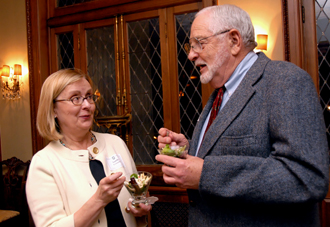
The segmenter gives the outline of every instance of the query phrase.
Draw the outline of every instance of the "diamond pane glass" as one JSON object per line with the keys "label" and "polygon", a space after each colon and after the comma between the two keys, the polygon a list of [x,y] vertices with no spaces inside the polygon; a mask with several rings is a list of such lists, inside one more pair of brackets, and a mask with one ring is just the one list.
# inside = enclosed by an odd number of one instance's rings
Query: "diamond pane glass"
{"label": "diamond pane glass", "polygon": [[94,1],[96,0],[58,0],[57,3],[57,7],[61,7],[73,5],[86,2]]}
{"label": "diamond pane glass", "polygon": [[[116,96],[116,85],[115,62],[114,34],[114,26],[107,26],[105,27],[90,29],[86,30],[87,59],[87,68],[89,76],[92,78],[94,91],[99,90],[100,96],[96,104],[96,110],[95,115],[100,116],[112,116],[117,115]],[[92,129],[101,132],[107,132],[107,128],[103,127],[98,127],[95,123]]]}
{"label": "diamond pane glass", "polygon": [[161,67],[160,39],[159,34],[159,19],[150,19],[127,23],[128,35],[129,56],[130,84],[130,91],[132,114],[133,151],[134,160],[137,165],[148,164],[156,164],[154,156],[158,153],[156,139],[159,128],[163,127],[164,123],[163,114],[163,99]]}
{"label": "diamond pane glass", "polygon": [[67,32],[69,33],[58,34],[57,37],[58,48],[57,52],[58,58],[58,69],[70,68],[74,68],[74,48],[73,33],[71,32]]}
{"label": "diamond pane glass", "polygon": [[319,84],[321,107],[322,105],[327,131],[327,136],[330,149],[330,79],[330,47],[330,20],[329,22],[330,14],[330,2],[327,0],[315,0],[316,19],[317,33],[318,51],[319,73]]}
{"label": "diamond pane glass", "polygon": [[179,91],[180,115],[181,133],[185,135],[189,139],[191,139],[193,132],[195,126],[200,114],[202,111],[202,100],[201,83],[199,79],[200,74],[198,70],[194,64],[189,60],[186,52],[184,48],[185,43],[189,43],[189,36],[190,28],[196,12],[178,15],[175,16],[176,22],[177,53],[178,59],[178,69]]}

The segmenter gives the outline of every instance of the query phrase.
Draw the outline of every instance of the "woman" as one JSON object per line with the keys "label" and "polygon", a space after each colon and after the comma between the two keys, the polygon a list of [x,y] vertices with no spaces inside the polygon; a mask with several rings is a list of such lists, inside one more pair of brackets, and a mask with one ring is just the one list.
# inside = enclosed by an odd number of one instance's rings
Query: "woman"
{"label": "woman", "polygon": [[[91,131],[93,120],[93,114],[95,110],[95,97],[92,90],[91,79],[78,70],[64,69],[54,73],[47,78],[42,87],[37,118],[37,127],[40,135],[51,141],[46,147],[34,155],[31,162],[26,187],[27,200],[36,226],[73,226],[77,227],[88,226],[141,226],[146,225],[144,216],[151,210],[151,205],[141,204],[139,209],[133,208],[129,200],[130,196],[123,184],[136,170],[134,162],[125,144],[119,137],[109,134],[103,134]],[[135,217],[142,217],[142,224],[140,219]]]}

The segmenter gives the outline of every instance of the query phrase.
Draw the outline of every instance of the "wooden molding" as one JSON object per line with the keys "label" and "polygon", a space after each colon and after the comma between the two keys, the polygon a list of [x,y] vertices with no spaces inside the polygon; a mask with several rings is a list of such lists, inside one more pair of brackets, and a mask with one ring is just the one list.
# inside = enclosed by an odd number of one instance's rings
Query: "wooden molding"
{"label": "wooden molding", "polygon": [[284,46],[284,51],[285,55],[284,58],[286,61],[290,61],[290,51],[289,34],[289,30],[288,23],[289,25],[288,18],[288,11],[287,0],[282,0],[282,14],[283,22]]}
{"label": "wooden molding", "polygon": [[49,65],[48,58],[48,43],[44,41],[48,40],[48,37],[46,23],[46,6],[47,2],[40,0],[26,0],[27,35],[28,47],[28,57],[29,77],[30,99],[31,126],[32,138],[32,150],[33,154],[44,147],[45,143],[44,139],[38,134],[36,126],[36,119],[39,99],[42,83],[48,75],[48,69]]}
{"label": "wooden molding", "polygon": [[[51,27],[62,26],[74,24],[81,23],[113,17],[116,15],[133,13],[134,12],[140,12],[157,9],[167,7],[184,4],[188,4],[191,3],[200,1],[198,0],[169,0],[165,1],[163,0],[150,0],[141,2],[143,1],[134,2],[127,4],[125,4],[103,8],[95,9],[91,11],[87,11],[81,12],[74,14],[70,14],[63,16],[53,17],[48,19],[48,26]],[[147,2],[151,4],[141,4]]]}

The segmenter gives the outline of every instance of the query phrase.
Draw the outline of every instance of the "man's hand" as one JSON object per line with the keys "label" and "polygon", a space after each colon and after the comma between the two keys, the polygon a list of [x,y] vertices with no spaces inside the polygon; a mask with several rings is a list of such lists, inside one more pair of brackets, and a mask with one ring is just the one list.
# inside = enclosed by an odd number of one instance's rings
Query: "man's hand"
{"label": "man's hand", "polygon": [[159,131],[158,141],[159,143],[159,148],[161,148],[165,147],[166,144],[169,144],[173,146],[176,145],[181,146],[179,147],[186,146],[187,151],[189,148],[189,143],[188,141],[183,134],[180,134],[173,132],[166,128],[161,128]]}
{"label": "man's hand", "polygon": [[200,158],[194,156],[186,155],[184,159],[177,158],[164,155],[157,155],[156,160],[165,164],[162,166],[163,176],[165,183],[170,184],[174,184],[180,188],[191,189],[199,189],[199,183],[204,162],[204,160]]}

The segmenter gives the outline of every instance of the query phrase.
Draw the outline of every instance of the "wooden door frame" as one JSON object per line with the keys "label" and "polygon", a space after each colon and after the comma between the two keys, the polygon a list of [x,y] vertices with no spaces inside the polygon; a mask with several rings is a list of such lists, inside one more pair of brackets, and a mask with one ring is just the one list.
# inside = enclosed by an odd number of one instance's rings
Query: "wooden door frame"
{"label": "wooden door frame", "polygon": [[285,52],[285,60],[291,62],[295,64],[309,73],[313,80],[315,87],[319,93],[318,57],[317,56],[316,24],[315,9],[315,1],[305,0],[282,0],[282,8],[284,22]]}
{"label": "wooden door frame", "polygon": [[[101,19],[105,19],[118,14],[123,14],[136,11],[143,11],[178,5],[191,3],[201,1],[199,0],[170,0],[166,1],[160,0],[154,0],[149,4],[141,4],[141,1],[136,2],[128,0],[124,2],[133,2],[128,5],[124,4],[114,7],[111,6],[99,9],[94,12],[89,11],[87,12],[80,11],[75,14],[72,14],[66,17],[60,16],[50,18],[49,13],[50,15],[48,4],[53,3],[45,0],[26,0],[27,35],[28,51],[29,76],[30,98],[31,127],[32,141],[32,150],[33,154],[47,145],[48,141],[42,138],[38,133],[36,126],[36,119],[40,93],[43,82],[50,74],[50,49],[49,45],[50,41],[50,28],[52,27],[70,25]],[[204,6],[215,4],[216,0],[202,0]],[[101,2],[107,4],[105,0]]]}
{"label": "wooden door frame", "polygon": [[[48,143],[38,133],[36,127],[36,119],[41,87],[43,82],[48,76],[50,72],[49,43],[50,31],[49,27],[54,26],[54,22],[63,23],[62,17],[50,19],[48,17],[48,8],[47,1],[43,0],[26,0],[27,29],[28,49],[29,73],[30,97],[31,125],[32,138],[33,154],[44,147]],[[299,41],[302,34],[301,29],[295,29],[296,25],[292,21],[294,20],[299,22],[299,7],[300,0],[282,0],[283,23],[285,50],[285,60],[290,61],[301,67],[302,59],[296,59],[296,57],[301,55],[295,53],[300,45]],[[168,4],[176,5],[184,3],[190,3],[197,2],[197,0],[179,0],[175,1],[171,0]],[[216,4],[217,0],[203,0],[202,2],[204,7]],[[164,1],[157,1],[153,1],[153,5],[147,7],[159,7],[164,5]],[[208,87],[203,86],[203,90],[211,92],[212,90]],[[71,19],[72,21],[66,21],[66,24],[70,24],[74,23],[76,19]],[[124,8],[122,5],[117,9],[124,12]],[[314,79],[315,72],[310,73]],[[133,10],[131,6],[126,10]],[[108,9],[114,11],[114,7]],[[132,6],[137,6],[134,2]],[[138,10],[142,10],[141,5]]]}

